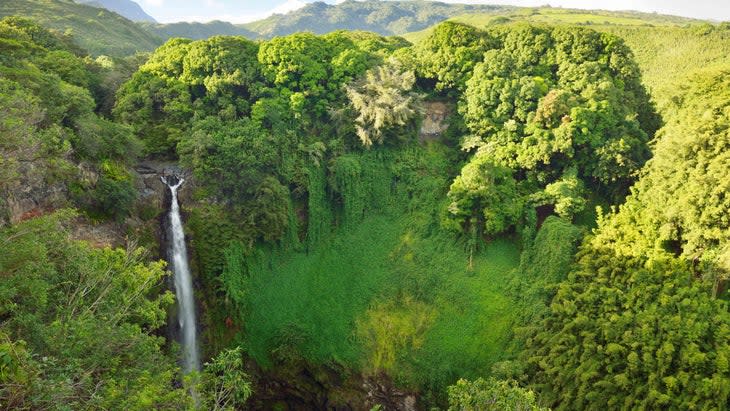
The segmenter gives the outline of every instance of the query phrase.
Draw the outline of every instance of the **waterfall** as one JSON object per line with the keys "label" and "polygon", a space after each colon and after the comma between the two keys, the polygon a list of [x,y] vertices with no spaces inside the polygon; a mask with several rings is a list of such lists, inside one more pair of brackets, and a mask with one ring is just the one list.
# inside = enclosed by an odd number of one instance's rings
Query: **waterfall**
{"label": "waterfall", "polygon": [[166,179],[162,176],[162,180],[171,190],[171,206],[169,214],[169,230],[170,234],[169,249],[169,261],[173,268],[175,290],[178,307],[178,319],[181,332],[181,343],[183,354],[182,359],[183,369],[186,374],[191,372],[200,370],[199,354],[197,345],[196,312],[191,275],[188,264],[188,258],[184,234],[177,196],[177,190],[185,180],[173,176]]}

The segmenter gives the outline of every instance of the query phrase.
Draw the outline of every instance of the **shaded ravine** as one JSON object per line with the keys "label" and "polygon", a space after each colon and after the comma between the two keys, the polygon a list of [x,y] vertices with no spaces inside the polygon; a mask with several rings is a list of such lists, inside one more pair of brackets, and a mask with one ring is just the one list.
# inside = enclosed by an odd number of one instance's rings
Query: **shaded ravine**
{"label": "shaded ravine", "polygon": [[178,188],[183,184],[184,179],[173,176],[162,177],[162,181],[170,188],[171,194],[169,217],[169,229],[168,259],[174,274],[174,283],[178,309],[178,321],[180,329],[180,342],[182,350],[182,365],[184,373],[188,373],[201,370],[197,338],[196,312],[191,273],[188,264],[188,257],[177,194]]}

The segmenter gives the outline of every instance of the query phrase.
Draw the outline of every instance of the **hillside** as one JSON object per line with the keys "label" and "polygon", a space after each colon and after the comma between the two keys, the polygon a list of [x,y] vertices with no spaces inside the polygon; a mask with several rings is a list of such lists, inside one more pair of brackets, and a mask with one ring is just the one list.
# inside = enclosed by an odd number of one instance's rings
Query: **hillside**
{"label": "hillside", "polygon": [[570,24],[590,26],[599,30],[620,27],[639,27],[678,26],[702,23],[698,20],[681,17],[628,11],[616,12],[597,10],[589,11],[546,7],[532,8],[507,6],[451,4],[422,1],[359,1],[349,0],[333,6],[322,2],[311,3],[300,9],[284,14],[277,14],[262,20],[244,24],[235,24],[219,21],[205,23],[181,22],[168,24],[142,23],[143,28],[161,38],[183,37],[194,39],[204,39],[216,35],[239,35],[249,38],[268,38],[305,31],[321,34],[337,30],[357,30],[370,31],[383,35],[401,35],[414,43],[428,36],[435,24],[448,19],[480,27],[514,21],[525,21],[536,24]]}
{"label": "hillside", "polygon": [[77,3],[89,5],[94,7],[103,8],[116,13],[134,22],[157,22],[154,18],[146,13],[138,4],[130,0],[77,0]]}
{"label": "hillside", "polygon": [[[631,11],[623,11],[619,12],[600,10],[567,9],[548,7],[540,7],[536,8],[519,8],[501,13],[465,13],[452,17],[448,20],[471,25],[478,28],[483,28],[488,26],[513,22],[528,22],[534,24],[563,24],[589,26],[595,29],[618,26],[641,27],[670,26],[681,26],[694,23],[701,23],[702,21],[683,17]],[[418,31],[404,33],[403,37],[414,43],[418,42],[427,37],[433,30],[434,26]]]}
{"label": "hillside", "polygon": [[298,10],[283,15],[277,14],[263,20],[245,24],[242,26],[264,38],[285,35],[300,31],[309,31],[320,34],[343,29],[372,31],[382,35],[397,35],[423,29],[451,17],[467,13],[481,13],[504,12],[516,8],[507,6],[450,4],[422,1],[359,1],[349,0],[336,5],[331,5],[321,2],[312,3]]}
{"label": "hillside", "polygon": [[161,44],[161,40],[143,29],[131,21],[115,13],[90,6],[78,4],[70,0],[15,0],[0,2],[0,17],[13,15],[31,18],[38,22],[45,27],[60,33],[72,36],[76,43],[92,55],[126,56],[139,52],[145,52],[153,50]]}
{"label": "hillside", "polygon": [[[678,83],[695,70],[730,62],[730,32],[724,24],[712,25],[704,21],[674,16],[635,12],[615,12],[596,10],[591,11],[543,7],[541,8],[522,8],[513,12],[498,15],[486,13],[467,14],[454,17],[448,20],[481,28],[525,22],[534,24],[577,25],[592,28],[596,30],[614,34],[622,38],[631,49],[642,72],[642,80],[649,90],[654,101],[661,107],[675,94],[674,90]],[[408,33],[402,36],[413,43],[419,43],[431,34],[434,26],[421,31]]]}
{"label": "hillside", "polygon": [[509,12],[517,8],[508,6],[449,4],[424,1],[359,1],[349,0],[332,6],[323,2],[310,3],[300,9],[284,14],[276,14],[265,19],[245,24],[232,24],[227,22],[215,21],[205,23],[189,22],[182,22],[167,24],[142,23],[142,27],[154,35],[167,39],[175,37],[181,37],[193,39],[204,39],[217,35],[239,35],[252,39],[286,35],[301,31],[307,31],[322,34],[338,30],[358,30],[369,31],[384,35],[398,35],[426,28],[450,17],[470,13],[494,13]]}
{"label": "hillside", "polygon": [[141,27],[155,35],[164,39],[179,37],[194,39],[205,39],[217,35],[227,35],[242,36],[253,39],[258,37],[258,34],[240,26],[228,22],[218,21],[206,22],[208,23],[190,22],[180,22],[167,24],[147,23],[140,23]]}

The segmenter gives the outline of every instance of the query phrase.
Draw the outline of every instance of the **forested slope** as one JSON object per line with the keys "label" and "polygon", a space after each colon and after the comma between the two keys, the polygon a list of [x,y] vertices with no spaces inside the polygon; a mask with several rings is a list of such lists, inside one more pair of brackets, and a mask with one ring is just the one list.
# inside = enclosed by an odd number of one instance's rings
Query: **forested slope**
{"label": "forested slope", "polygon": [[688,78],[667,110],[666,126],[659,132],[653,158],[642,171],[642,176],[625,204],[600,219],[599,228],[581,247],[577,265],[559,289],[548,316],[528,343],[529,362],[533,368],[528,373],[547,400],[559,409],[628,408],[654,408],[677,409],[706,408],[725,409],[730,391],[728,380],[728,331],[727,283],[729,265],[727,178],[729,169],[727,68],[703,71]]}
{"label": "forested slope", "polygon": [[[519,9],[511,13],[487,14],[471,14],[453,17],[450,21],[463,23],[478,27],[485,27],[514,24],[521,22],[527,22],[535,24],[552,24],[584,26],[603,32],[614,34],[622,38],[630,48],[642,72],[642,80],[661,110],[666,102],[677,94],[677,89],[692,72],[710,66],[722,66],[730,62],[730,34],[727,24],[710,24],[706,22],[678,17],[629,12],[590,11],[553,8],[536,8],[532,9]],[[405,34],[404,38],[414,43],[420,42],[433,31],[433,27],[422,31]]]}
{"label": "forested slope", "polygon": [[70,0],[13,0],[0,2],[0,17],[7,16],[20,16],[34,19],[43,26],[73,39],[82,49],[95,56],[104,55],[123,57],[139,52],[151,51],[163,42],[131,21],[113,12],[86,5],[78,4]]}
{"label": "forested slope", "polygon": [[308,4],[300,9],[284,14],[276,14],[266,19],[244,24],[243,27],[256,33],[263,38],[290,34],[300,31],[310,31],[318,34],[322,34],[337,30],[363,30],[375,32],[384,35],[395,35],[423,29],[444,20],[449,17],[473,12],[494,13],[515,9],[509,6],[451,4],[423,1],[390,1],[386,2],[370,1],[365,2],[350,0],[333,5],[317,2]]}
{"label": "forested slope", "polygon": [[149,15],[135,2],[131,0],[76,0],[77,3],[90,5],[94,7],[107,9],[107,10],[112,11],[134,22],[155,22],[155,19]]}
{"label": "forested slope", "polygon": [[[96,217],[125,218],[135,195],[126,166],[134,161],[137,142],[128,128],[97,116],[91,90],[97,87],[102,68],[73,54],[64,41],[31,21],[18,18],[0,19],[0,46],[3,56],[0,66],[0,147],[1,157],[0,250],[1,299],[0,312],[0,402],[11,409],[167,407],[169,401],[187,402],[181,390],[169,390],[176,366],[160,349],[165,340],[150,333],[165,323],[165,308],[172,300],[168,293],[153,292],[165,274],[162,264],[147,262],[143,250],[96,249],[72,240],[68,231],[76,224],[75,213],[67,210],[50,214],[54,208],[77,207]],[[12,206],[37,191],[57,194],[51,198],[38,198],[38,208],[16,216]]]}
{"label": "forested slope", "polygon": [[[131,166],[142,148],[128,127],[104,118],[104,101],[113,90],[119,71],[108,58],[95,61],[77,56],[78,47],[27,18],[9,17],[0,20],[0,251],[0,404],[6,409],[178,409],[241,404],[250,394],[250,385],[243,371],[239,350],[223,351],[196,378],[184,380],[167,339],[161,336],[174,296],[164,289],[165,265],[131,239],[125,248],[112,249],[97,237],[78,241],[78,229],[108,220],[122,222],[133,213],[140,214]],[[190,394],[190,387],[196,392],[195,400]]]}

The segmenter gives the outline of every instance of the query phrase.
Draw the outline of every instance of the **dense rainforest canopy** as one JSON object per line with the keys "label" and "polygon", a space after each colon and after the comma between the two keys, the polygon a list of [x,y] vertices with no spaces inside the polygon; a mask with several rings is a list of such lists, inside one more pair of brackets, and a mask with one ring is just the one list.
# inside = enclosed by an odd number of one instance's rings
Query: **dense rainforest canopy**
{"label": "dense rainforest canopy", "polygon": [[[19,409],[212,409],[339,406],[401,408],[412,396],[420,408],[481,409],[726,409],[730,392],[727,296],[730,255],[728,120],[730,66],[700,70],[681,82],[656,112],[633,53],[620,36],[569,25],[497,24],[481,29],[455,22],[440,23],[418,44],[366,32],[298,33],[258,42],[230,35],[200,40],[172,38],[148,56],[89,58],[69,37],[52,33],[30,20],[10,16],[0,21],[0,279],[0,403]],[[153,227],[163,220],[164,209],[141,202],[135,164],[139,159],[179,164],[192,173],[183,207],[202,315],[204,371],[184,377],[175,362],[177,346],[164,338],[163,326],[174,297],[165,287],[165,263],[157,261],[158,240]],[[110,223],[131,239],[126,250],[98,247],[79,238],[75,225]],[[59,196],[52,208],[16,215],[26,186]],[[424,131],[432,121],[443,123],[436,134]]]}

